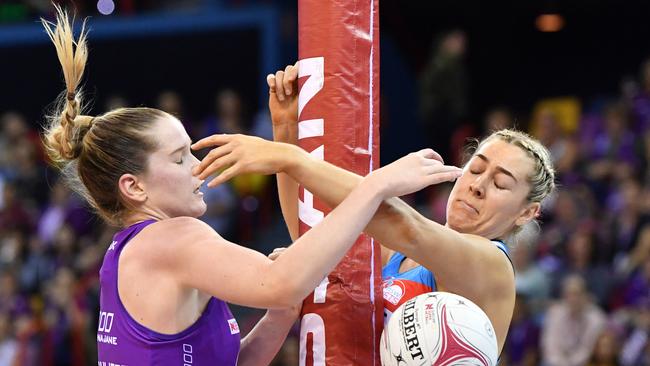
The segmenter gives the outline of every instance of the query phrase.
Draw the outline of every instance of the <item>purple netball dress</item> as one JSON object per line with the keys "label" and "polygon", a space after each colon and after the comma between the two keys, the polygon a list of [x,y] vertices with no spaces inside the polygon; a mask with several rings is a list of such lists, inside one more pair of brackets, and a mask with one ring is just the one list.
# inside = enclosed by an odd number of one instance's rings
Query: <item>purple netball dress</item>
{"label": "purple netball dress", "polygon": [[100,312],[97,336],[99,366],[118,366],[173,365],[184,366],[207,365],[232,366],[236,365],[240,344],[239,328],[226,303],[216,298],[210,299],[202,315],[193,325],[179,333],[171,335],[157,333],[136,322],[127,312],[118,295],[118,262],[120,253],[130,240],[155,220],[149,220],[132,225],[117,233],[105,255],[100,272],[101,291],[100,298]]}

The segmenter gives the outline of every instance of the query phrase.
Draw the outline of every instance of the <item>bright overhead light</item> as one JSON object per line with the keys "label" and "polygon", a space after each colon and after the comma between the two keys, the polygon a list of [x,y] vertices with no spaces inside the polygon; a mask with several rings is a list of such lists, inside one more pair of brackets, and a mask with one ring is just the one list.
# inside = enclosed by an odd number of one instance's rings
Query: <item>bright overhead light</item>
{"label": "bright overhead light", "polygon": [[557,14],[542,14],[537,17],[536,22],[537,29],[542,32],[556,32],[560,30],[564,27],[564,23],[565,23],[564,19],[561,15]]}
{"label": "bright overhead light", "polygon": [[104,15],[111,15],[115,8],[115,3],[111,0],[99,0],[97,4],[97,8],[100,13]]}

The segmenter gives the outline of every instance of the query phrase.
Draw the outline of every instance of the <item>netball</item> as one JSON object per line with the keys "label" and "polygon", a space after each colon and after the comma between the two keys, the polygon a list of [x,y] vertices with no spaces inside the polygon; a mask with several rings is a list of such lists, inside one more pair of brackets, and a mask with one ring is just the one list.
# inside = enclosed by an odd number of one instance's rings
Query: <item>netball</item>
{"label": "netball", "polygon": [[461,365],[492,366],[497,364],[498,355],[497,342],[493,326],[485,313],[471,301],[461,296],[444,292],[434,292],[417,296],[407,301],[395,311],[383,332],[380,345],[382,366]]}

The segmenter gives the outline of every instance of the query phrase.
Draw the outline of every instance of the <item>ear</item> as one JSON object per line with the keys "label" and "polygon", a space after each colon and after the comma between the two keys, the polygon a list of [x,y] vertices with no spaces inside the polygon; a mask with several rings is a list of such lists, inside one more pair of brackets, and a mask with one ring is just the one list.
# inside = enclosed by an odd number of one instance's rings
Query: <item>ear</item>
{"label": "ear", "polygon": [[520,214],[518,218],[516,219],[515,224],[518,226],[522,226],[539,216],[541,209],[541,204],[538,202],[534,202],[527,205]]}
{"label": "ear", "polygon": [[118,181],[118,185],[120,193],[127,201],[131,202],[136,204],[143,203],[147,200],[147,195],[145,189],[144,182],[138,177],[132,174],[123,174]]}

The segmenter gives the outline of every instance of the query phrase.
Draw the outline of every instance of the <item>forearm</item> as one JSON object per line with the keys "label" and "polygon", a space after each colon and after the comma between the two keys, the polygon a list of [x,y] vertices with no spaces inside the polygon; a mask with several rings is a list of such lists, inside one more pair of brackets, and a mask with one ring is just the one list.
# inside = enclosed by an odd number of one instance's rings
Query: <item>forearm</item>
{"label": "forearm", "polygon": [[[330,207],[335,207],[340,204],[355,187],[362,181],[363,177],[327,162],[316,159],[303,151],[297,151],[292,154],[292,161],[287,164],[286,171],[293,179],[301,184]],[[418,237],[417,229],[421,226],[419,222],[424,218],[415,210],[399,198],[394,197],[386,200],[382,203],[364,231],[384,245],[390,248],[402,252],[409,249],[405,246],[412,246]]]}
{"label": "forearm", "polygon": [[268,310],[264,317],[259,321],[253,329],[241,342],[241,348],[237,366],[247,366],[268,365],[279,351],[283,344],[287,335],[297,318],[293,312],[282,310]]}
{"label": "forearm", "polygon": [[277,173],[276,177],[278,189],[278,194],[283,217],[292,241],[296,241],[299,236],[298,200],[299,190],[299,185],[291,177],[284,173]]}
{"label": "forearm", "polygon": [[[462,234],[428,219],[396,196],[383,201],[375,214],[363,230],[384,246],[400,252],[418,262],[436,273],[436,278],[451,291],[461,289],[468,294],[483,293],[484,279],[493,277],[485,277],[485,273],[501,273],[497,266],[510,266],[501,253],[490,253],[495,248],[486,245],[485,240],[474,236]],[[362,177],[326,162],[315,158],[303,151],[297,150],[289,155],[289,160],[284,166],[284,171],[329,206],[336,207],[362,181]],[[475,280],[467,282],[468,276]],[[503,273],[510,273],[506,269]]]}
{"label": "forearm", "polygon": [[287,143],[297,145],[298,141],[298,132],[297,121],[273,121],[273,127],[272,125],[274,141]]}
{"label": "forearm", "polygon": [[[280,172],[276,174],[278,193],[281,209],[285,223],[287,226],[292,242],[298,238],[299,234],[298,203],[299,185],[289,176],[285,173]],[[293,144],[297,143],[296,122],[291,123],[273,123],[273,135],[275,141]]]}
{"label": "forearm", "polygon": [[[342,258],[355,241],[374,213],[382,200],[380,183],[373,180],[365,180],[344,201],[318,224],[301,237],[288,248],[283,255],[271,264],[268,275],[275,285],[282,286],[287,284],[296,292],[291,294],[287,300],[294,303],[304,298],[335,266]],[[319,258],[310,262],[309,265],[305,265],[305,260],[310,258]]]}

